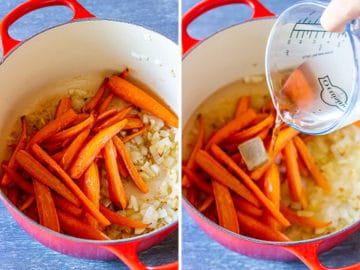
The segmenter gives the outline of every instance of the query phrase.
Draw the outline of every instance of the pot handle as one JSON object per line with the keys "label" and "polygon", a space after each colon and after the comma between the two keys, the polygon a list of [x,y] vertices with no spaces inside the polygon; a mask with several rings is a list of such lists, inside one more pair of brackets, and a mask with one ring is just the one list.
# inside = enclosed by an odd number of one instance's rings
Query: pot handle
{"label": "pot handle", "polygon": [[318,249],[321,242],[315,242],[310,244],[302,245],[286,246],[282,247],[284,248],[292,253],[305,263],[310,269],[315,270],[356,270],[360,269],[360,262],[355,264],[343,267],[337,268],[329,268],[323,265],[320,261],[318,257]]}
{"label": "pot handle", "polygon": [[14,39],[9,35],[8,31],[10,26],[16,21],[26,14],[38,9],[51,6],[66,6],[73,10],[74,14],[72,20],[76,20],[88,18],[92,18],[96,17],[89,12],[81,5],[75,0],[28,0],[11,11],[0,23],[0,35],[2,43],[3,57],[4,57],[22,41]]}
{"label": "pot handle", "polygon": [[196,5],[187,12],[185,14],[182,19],[182,40],[183,56],[195,45],[201,41],[196,39],[195,39],[190,36],[187,31],[188,26],[197,18],[204,13],[212,9],[222,6],[230,4],[244,4],[249,6],[253,11],[251,19],[255,19],[265,17],[272,17],[276,15],[270,11],[257,0],[203,0]]}
{"label": "pot handle", "polygon": [[178,261],[177,261],[167,264],[159,266],[148,266],[141,262],[138,256],[137,251],[139,242],[135,242],[130,242],[125,244],[119,245],[103,245],[103,247],[111,252],[115,255],[122,261],[131,269],[138,270],[177,270],[178,268]]}

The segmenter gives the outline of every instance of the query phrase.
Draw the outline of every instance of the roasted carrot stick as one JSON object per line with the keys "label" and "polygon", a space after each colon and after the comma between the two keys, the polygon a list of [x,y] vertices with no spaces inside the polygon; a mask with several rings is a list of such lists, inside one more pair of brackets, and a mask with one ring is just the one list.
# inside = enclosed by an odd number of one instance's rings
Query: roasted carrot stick
{"label": "roasted carrot stick", "polygon": [[77,119],[77,115],[73,109],[68,109],[65,113],[61,114],[58,118],[53,120],[49,122],[43,127],[36,132],[30,139],[26,147],[26,150],[30,149],[32,145],[36,143],[39,144],[58,132],[59,131],[65,128],[70,124]]}
{"label": "roasted carrot stick", "polygon": [[317,219],[310,217],[303,217],[298,215],[298,214],[287,207],[283,205],[281,205],[280,208],[281,211],[290,221],[292,223],[308,227],[315,228],[321,228],[328,227],[331,223],[332,222],[327,222],[321,221]]}
{"label": "roasted carrot stick", "polygon": [[103,112],[107,110],[107,109],[114,97],[114,94],[112,93],[108,93],[108,94],[103,100],[100,104],[98,109],[98,113],[101,114]]}
{"label": "roasted carrot stick", "polygon": [[[206,211],[212,204],[215,200],[213,195],[208,195],[210,196],[207,196],[200,206],[198,208],[199,211],[202,212]],[[235,205],[235,202],[234,203]]]}
{"label": "roasted carrot stick", "polygon": [[275,230],[269,226],[268,226],[255,218],[245,214],[239,211],[237,211],[237,216],[239,221],[239,225],[242,231],[243,232],[248,235],[259,239],[271,241],[290,241],[288,237],[283,234],[279,231]]}
{"label": "roasted carrot stick", "polygon": [[244,183],[250,191],[252,191],[255,196],[264,208],[268,209],[273,216],[285,227],[290,225],[289,221],[287,220],[275,206],[273,202],[269,200],[259,188],[247,174],[239,167],[237,165],[227,154],[220,149],[217,145],[213,144],[211,148],[212,153],[214,154],[217,159],[228,167],[229,167],[231,171],[237,175]]}
{"label": "roasted carrot stick", "polygon": [[67,234],[75,236],[81,238],[97,240],[109,240],[111,239],[99,230],[92,227],[91,226],[80,221],[71,215],[61,210],[58,210],[58,215],[61,227]]}
{"label": "roasted carrot stick", "polygon": [[[196,164],[195,159],[195,158],[197,151],[203,147],[205,136],[205,126],[203,117],[200,113],[197,118],[199,126],[198,131],[197,138],[196,138],[194,146],[187,161],[186,166],[187,169],[192,170],[194,169]],[[184,187],[188,187],[192,184],[189,180],[187,175],[185,174],[182,178],[182,184]]]}
{"label": "roasted carrot stick", "polygon": [[[15,169],[16,167],[16,160],[15,158],[18,151],[25,148],[27,136],[27,123],[26,118],[27,117],[23,116],[21,118],[21,132],[16,146],[9,160],[8,165],[7,165],[9,169]],[[1,181],[1,185],[3,186],[7,186],[10,182],[10,179],[6,172],[5,173]]]}
{"label": "roasted carrot stick", "polygon": [[129,120],[128,121],[126,125],[125,125],[123,129],[126,130],[136,129],[141,128],[144,126],[143,122],[140,118],[136,117],[137,118],[133,117],[129,117],[125,119]]}
{"label": "roasted carrot stick", "polygon": [[213,136],[209,139],[205,147],[206,150],[209,149],[212,144],[218,144],[231,135],[245,127],[249,124],[255,119],[256,115],[255,111],[252,109],[248,109],[247,111],[242,114],[242,115],[231,120],[221,128],[216,131],[215,132]]}
{"label": "roasted carrot stick", "polygon": [[105,146],[103,152],[105,164],[105,168],[107,176],[109,195],[112,202],[119,208],[124,210],[127,206],[128,202],[123,184],[118,170],[116,157],[117,158],[116,150],[112,140],[109,140]]}
{"label": "roasted carrot stick", "polygon": [[60,209],[78,218],[80,218],[83,212],[83,208],[79,207],[65,199],[61,196],[55,193],[52,193],[52,196],[57,209]]}
{"label": "roasted carrot stick", "polygon": [[51,192],[48,186],[34,178],[33,180],[34,192],[38,213],[40,224],[48,228],[57,232],[60,232],[60,227],[57,212],[52,196]]}
{"label": "roasted carrot stick", "polygon": [[259,218],[262,216],[263,212],[262,208],[259,208],[250,203],[241,197],[234,194],[233,197],[233,201],[236,209],[247,214],[257,218]]}
{"label": "roasted carrot stick", "polygon": [[70,127],[55,134],[54,136],[50,137],[50,141],[53,143],[60,142],[58,141],[63,141],[67,139],[71,139],[73,138],[83,130],[90,126],[94,123],[95,119],[94,115],[92,114],[90,114],[87,118],[78,124]]}
{"label": "roasted carrot stick", "polygon": [[110,126],[124,119],[127,114],[134,108],[132,105],[129,105],[118,112],[100,124],[95,126],[93,129],[96,132],[102,129]]}
{"label": "roasted carrot stick", "polygon": [[21,205],[20,207],[19,205],[19,210],[23,212],[28,208],[32,205],[31,204],[35,201],[35,198],[33,194],[29,195],[26,199]]}
{"label": "roasted carrot stick", "polygon": [[250,96],[240,96],[238,99],[235,110],[234,117],[235,118],[242,115],[248,109],[249,109],[251,104],[251,100]]}
{"label": "roasted carrot stick", "polygon": [[32,151],[37,158],[46,165],[59,176],[66,185],[71,191],[78,199],[81,203],[84,208],[90,213],[102,224],[106,226],[110,224],[109,222],[100,212],[94,205],[84,194],[79,187],[67,173],[62,169],[60,165],[55,162],[38,144],[33,144]]}
{"label": "roasted carrot stick", "polygon": [[114,136],[112,140],[113,140],[115,146],[117,151],[122,158],[131,177],[134,182],[141,192],[145,193],[149,192],[149,188],[145,181],[142,179],[133,162],[132,162],[130,154],[127,149],[125,145],[118,136]]}
{"label": "roasted carrot stick", "polygon": [[196,155],[195,159],[200,168],[204,170],[204,171],[214,179],[227,186],[236,193],[253,204],[259,206],[259,202],[255,196],[235,177],[225,168],[208,153],[203,150],[199,150]]}
{"label": "roasted carrot stick", "polygon": [[108,82],[108,78],[105,78],[101,84],[95,95],[93,97],[89,102],[90,103],[85,104],[81,109],[82,112],[89,112],[93,111],[100,101],[106,89],[107,84]]}
{"label": "roasted carrot stick", "polygon": [[65,112],[71,108],[72,108],[72,102],[70,97],[66,96],[59,100],[58,105],[57,105],[54,118],[56,119],[57,118]]}
{"label": "roasted carrot stick", "polygon": [[81,150],[78,155],[70,169],[70,176],[75,179],[79,179],[81,176],[90,165],[93,161],[97,155],[109,140],[119,132],[123,129],[127,122],[127,119],[125,119],[111,126],[100,131],[90,140],[86,144]]}
{"label": "roasted carrot stick", "polygon": [[78,198],[56,177],[29,153],[21,149],[16,155],[16,159],[20,166],[34,178],[46,185],[71,202],[77,205],[80,205]]}
{"label": "roasted carrot stick", "polygon": [[94,126],[97,126],[102,122],[118,113],[119,111],[118,109],[112,108],[114,109],[110,109],[105,111],[97,116],[96,119]]}
{"label": "roasted carrot stick", "polygon": [[287,127],[279,132],[277,139],[276,139],[273,151],[269,154],[269,161],[263,165],[251,171],[250,176],[252,179],[256,180],[260,179],[274,161],[276,157],[284,147],[288,141],[292,139],[294,137],[300,132],[290,127]]}
{"label": "roasted carrot stick", "polygon": [[280,172],[277,164],[273,163],[265,174],[264,177],[263,188],[265,196],[271,200],[274,204],[277,209],[279,209],[280,203],[280,196],[281,198],[280,189]]}
{"label": "roasted carrot stick", "polygon": [[122,141],[125,143],[142,134],[148,129],[148,126],[144,126],[142,127],[137,131],[122,138]]}
{"label": "roasted carrot stick", "polygon": [[90,133],[90,128],[87,128],[83,130],[61,154],[60,162],[59,163],[63,168],[66,172],[74,159],[88,137]]}
{"label": "roasted carrot stick", "polygon": [[290,194],[293,201],[300,202],[300,203],[304,210],[308,205],[308,200],[305,193],[301,178],[297,160],[297,152],[292,139],[285,146],[283,151],[285,167],[286,167],[287,181],[289,189]]}
{"label": "roasted carrot stick", "polygon": [[231,142],[235,142],[239,143],[251,138],[255,136],[263,130],[273,125],[275,119],[274,118],[273,114],[269,114],[264,120],[255,125],[241,131],[230,136],[227,140],[227,141]]}
{"label": "roasted carrot stick", "polygon": [[306,145],[298,135],[294,139],[294,143],[297,149],[299,154],[304,162],[311,173],[316,183],[327,192],[331,192],[331,188],[326,179],[323,175],[318,167],[315,163],[311,155],[311,154]]}
{"label": "roasted carrot stick", "polygon": [[138,107],[147,111],[163,120],[164,122],[173,127],[178,127],[178,119],[176,115],[149,95],[139,88],[133,84],[117,76],[114,75],[109,78],[108,86],[112,92],[124,100]]}
{"label": "roasted carrot stick", "polygon": [[31,182],[25,180],[21,175],[16,172],[16,170],[12,169],[5,165],[2,165],[2,168],[7,175],[8,173],[8,177],[13,180],[16,184],[18,186],[23,190],[28,193],[33,193],[33,186]]}
{"label": "roasted carrot stick", "polygon": [[[86,171],[83,176],[81,185],[84,193],[97,209],[99,209],[100,203],[100,182],[99,169],[96,162],[93,162]],[[90,225],[96,228],[98,227],[98,223],[96,219],[86,212],[83,219]]]}
{"label": "roasted carrot stick", "polygon": [[100,211],[109,219],[112,224],[118,224],[118,225],[130,227],[135,228],[145,228],[149,227],[150,224],[145,224],[139,221],[137,221],[122,215],[119,213],[113,211],[100,204]]}
{"label": "roasted carrot stick", "polygon": [[120,176],[125,178],[129,176],[129,172],[125,165],[124,161],[120,155],[117,155],[117,165],[119,170]]}
{"label": "roasted carrot stick", "polygon": [[184,166],[183,165],[182,169],[184,173],[184,176],[187,176],[191,182],[192,182],[201,190],[209,194],[212,194],[212,189],[211,184],[207,182],[199,175],[194,171],[191,170]]}
{"label": "roasted carrot stick", "polygon": [[236,233],[240,233],[240,230],[238,221],[235,208],[230,191],[228,187],[220,183],[216,180],[213,180],[212,183],[213,192],[215,200],[218,217],[219,221],[219,225],[227,229]]}

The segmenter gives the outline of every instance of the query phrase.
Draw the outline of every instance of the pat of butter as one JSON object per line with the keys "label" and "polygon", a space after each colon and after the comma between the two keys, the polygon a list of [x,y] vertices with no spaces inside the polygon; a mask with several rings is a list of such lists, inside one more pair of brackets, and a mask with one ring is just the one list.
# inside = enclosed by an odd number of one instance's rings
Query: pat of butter
{"label": "pat of butter", "polygon": [[259,167],[268,161],[269,159],[268,155],[265,148],[262,140],[258,137],[254,137],[254,138],[248,140],[238,145],[238,148],[241,155],[246,165],[248,170],[252,170],[258,167]]}

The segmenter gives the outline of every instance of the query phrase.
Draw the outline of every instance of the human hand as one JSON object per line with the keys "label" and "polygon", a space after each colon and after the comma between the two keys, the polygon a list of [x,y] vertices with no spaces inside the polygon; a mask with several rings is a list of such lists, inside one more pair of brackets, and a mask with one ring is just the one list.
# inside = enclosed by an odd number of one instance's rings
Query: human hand
{"label": "human hand", "polygon": [[328,31],[335,32],[343,32],[345,29],[345,25],[353,19],[360,17],[360,0],[332,0],[329,4],[320,18],[320,22],[324,29]]}

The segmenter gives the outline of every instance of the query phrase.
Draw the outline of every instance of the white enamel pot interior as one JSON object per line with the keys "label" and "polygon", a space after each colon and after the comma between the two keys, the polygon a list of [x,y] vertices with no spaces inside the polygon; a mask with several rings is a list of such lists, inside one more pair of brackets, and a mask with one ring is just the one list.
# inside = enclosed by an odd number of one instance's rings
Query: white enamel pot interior
{"label": "white enamel pot interior", "polygon": [[[84,19],[70,22],[50,29],[36,35],[26,41],[19,44],[4,57],[0,66],[1,97],[0,102],[0,130],[2,135],[0,141],[0,155],[2,161],[7,151],[7,136],[20,116],[32,110],[41,99],[61,93],[66,93],[72,89],[96,90],[105,75],[120,71],[126,67],[130,68],[131,76],[149,87],[170,106],[175,113],[179,115],[180,79],[179,67],[180,51],[176,44],[162,35],[143,27],[123,22],[97,19]],[[1,191],[0,198],[19,224],[37,240],[53,249],[66,254],[79,257],[97,259],[110,259],[115,258],[114,253],[132,268],[141,269],[147,268],[138,260],[137,253],[156,244],[177,229],[177,221],[151,233],[130,239],[107,241],[98,241],[84,240],[56,233],[34,223],[13,206]],[[76,4],[76,0],[55,0],[53,1],[38,1],[46,5],[53,2],[68,5]],[[173,269],[177,267],[175,263],[161,269]]]}

